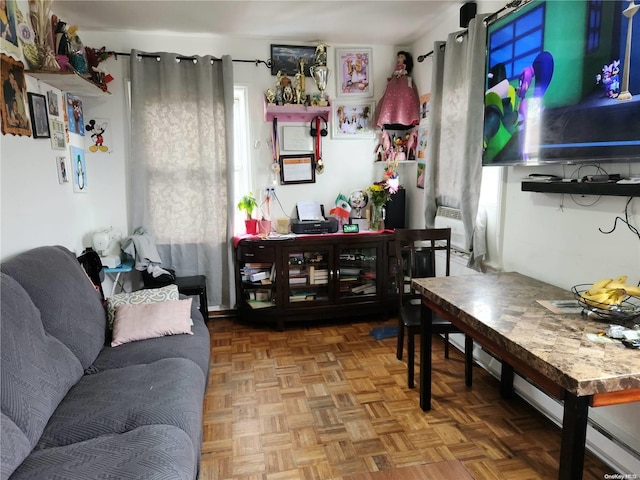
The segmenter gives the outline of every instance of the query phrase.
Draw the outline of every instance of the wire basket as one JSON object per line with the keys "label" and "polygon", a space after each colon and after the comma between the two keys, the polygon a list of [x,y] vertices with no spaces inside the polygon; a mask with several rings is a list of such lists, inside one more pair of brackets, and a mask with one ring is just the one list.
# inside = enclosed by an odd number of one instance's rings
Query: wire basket
{"label": "wire basket", "polygon": [[614,305],[597,302],[592,300],[587,301],[581,295],[591,288],[591,284],[580,284],[575,286],[571,289],[577,301],[583,309],[583,315],[592,316],[601,320],[622,325],[632,321],[640,316],[640,298],[632,296],[626,296],[619,304]]}

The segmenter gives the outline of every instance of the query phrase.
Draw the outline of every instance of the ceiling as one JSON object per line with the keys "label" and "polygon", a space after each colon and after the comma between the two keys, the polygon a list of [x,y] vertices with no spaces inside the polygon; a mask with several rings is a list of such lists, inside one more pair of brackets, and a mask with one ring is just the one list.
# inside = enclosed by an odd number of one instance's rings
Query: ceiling
{"label": "ceiling", "polygon": [[458,10],[464,2],[459,0],[388,0],[384,1],[358,0],[299,0],[295,1],[245,0],[204,1],[192,0],[59,0],[54,2],[52,9],[55,14],[69,25],[77,25],[80,31],[130,30],[145,31],[166,31],[195,34],[201,33],[313,43],[320,41],[337,44],[374,44],[408,46],[434,26],[439,15],[452,8]]}

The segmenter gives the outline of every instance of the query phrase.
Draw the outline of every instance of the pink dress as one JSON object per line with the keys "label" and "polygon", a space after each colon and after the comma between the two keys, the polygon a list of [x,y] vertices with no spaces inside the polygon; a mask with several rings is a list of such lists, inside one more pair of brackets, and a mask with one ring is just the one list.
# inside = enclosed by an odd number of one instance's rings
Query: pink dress
{"label": "pink dress", "polygon": [[385,125],[404,126],[408,127],[418,125],[420,120],[420,106],[418,90],[415,84],[407,74],[403,63],[398,63],[391,78],[388,81],[385,92],[377,105],[374,116],[374,123],[376,127],[384,128]]}

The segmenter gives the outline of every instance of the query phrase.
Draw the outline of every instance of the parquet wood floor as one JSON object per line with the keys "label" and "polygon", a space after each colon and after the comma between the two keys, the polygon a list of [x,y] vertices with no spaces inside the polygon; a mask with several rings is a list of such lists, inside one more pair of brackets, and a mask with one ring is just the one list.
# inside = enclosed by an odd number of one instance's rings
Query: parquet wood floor
{"label": "parquet wood floor", "polygon": [[[230,319],[216,319],[208,324],[211,335],[211,365],[209,382],[204,404],[204,430],[200,480],[322,480],[458,459],[475,480],[525,480],[557,478],[560,441],[560,429],[517,396],[507,402],[499,397],[499,382],[480,368],[475,368],[473,388],[465,387],[463,355],[453,348],[449,360],[444,359],[442,342],[434,341],[432,412],[422,412],[419,406],[419,392],[406,387],[406,363],[395,357],[396,337],[377,341],[368,334],[379,322],[292,327],[278,333],[265,327],[241,325]],[[593,456],[586,454],[584,480],[602,480],[605,474],[616,473]],[[419,369],[419,357],[416,353],[416,373]]]}

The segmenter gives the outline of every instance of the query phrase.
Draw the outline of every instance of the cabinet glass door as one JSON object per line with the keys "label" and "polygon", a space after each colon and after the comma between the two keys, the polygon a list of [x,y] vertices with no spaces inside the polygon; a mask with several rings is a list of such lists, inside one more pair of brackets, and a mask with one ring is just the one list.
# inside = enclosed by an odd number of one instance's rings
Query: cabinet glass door
{"label": "cabinet glass door", "polygon": [[286,300],[290,307],[309,305],[311,303],[326,303],[330,301],[330,258],[331,250],[326,248],[305,247],[307,248],[291,248],[287,250],[285,257],[287,264],[285,269],[288,292]]}
{"label": "cabinet glass door", "polygon": [[338,259],[339,263],[338,270],[338,294],[340,299],[356,298],[367,297],[367,296],[374,297],[378,295],[378,283],[377,279],[378,267],[378,250],[376,246],[367,246],[358,248],[340,247],[338,254]]}

